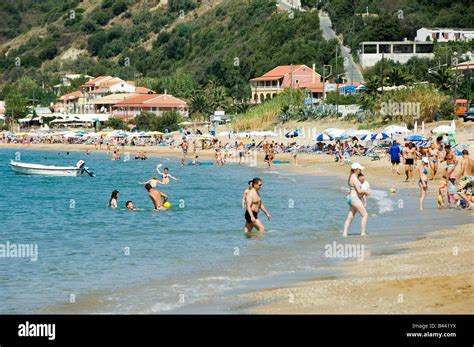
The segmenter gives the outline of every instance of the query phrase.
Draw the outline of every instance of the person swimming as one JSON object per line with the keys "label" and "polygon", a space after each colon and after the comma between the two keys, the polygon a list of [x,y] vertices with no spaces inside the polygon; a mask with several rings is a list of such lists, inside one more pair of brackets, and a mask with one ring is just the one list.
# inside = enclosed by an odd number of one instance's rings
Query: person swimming
{"label": "person swimming", "polygon": [[156,176],[152,176],[152,178],[144,182],[138,182],[138,184],[149,184],[154,188],[159,184],[163,184],[162,182],[158,180]]}
{"label": "person swimming", "polygon": [[125,207],[128,209],[126,210],[131,210],[131,211],[135,210],[132,200],[131,202],[130,200],[126,202]]}
{"label": "person swimming", "polygon": [[118,190],[114,190],[111,194],[111,196],[108,203],[108,207],[113,208],[117,208],[117,200],[119,195],[119,191]]}
{"label": "person swimming", "polygon": [[146,184],[145,187],[149,194],[149,196],[152,201],[155,210],[165,210],[164,206],[163,206],[168,200],[168,196],[164,193],[152,188],[151,184]]}
{"label": "person swimming", "polygon": [[170,183],[170,179],[172,179],[178,181],[178,179],[171,175],[168,168],[164,168],[164,170],[162,173],[160,170],[161,164],[158,164],[156,168],[157,172],[162,176],[161,184],[166,185]]}

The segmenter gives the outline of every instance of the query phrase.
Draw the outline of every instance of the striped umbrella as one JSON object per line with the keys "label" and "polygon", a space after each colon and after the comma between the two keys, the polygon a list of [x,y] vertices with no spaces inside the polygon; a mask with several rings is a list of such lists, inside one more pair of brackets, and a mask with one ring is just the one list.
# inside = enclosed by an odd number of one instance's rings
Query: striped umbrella
{"label": "striped umbrella", "polygon": [[322,133],[317,136],[316,135],[315,141],[330,141],[334,140],[334,137],[331,136],[327,134]]}
{"label": "striped umbrella", "polygon": [[387,134],[383,132],[378,132],[380,133],[373,134],[371,138],[373,140],[378,140],[390,138],[390,135]]}

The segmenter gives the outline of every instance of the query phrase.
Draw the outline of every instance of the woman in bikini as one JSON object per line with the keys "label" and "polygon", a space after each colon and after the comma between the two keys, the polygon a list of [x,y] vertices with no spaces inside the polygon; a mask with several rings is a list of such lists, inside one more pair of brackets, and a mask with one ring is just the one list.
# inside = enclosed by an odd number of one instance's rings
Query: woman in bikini
{"label": "woman in bikini", "polygon": [[368,219],[368,214],[366,210],[360,197],[368,194],[362,189],[358,176],[364,168],[358,163],[353,163],[351,167],[350,175],[348,181],[349,188],[350,190],[349,195],[347,198],[347,204],[349,205],[350,209],[346,220],[344,226],[343,236],[347,238],[348,230],[353,220],[358,211],[362,217],[361,222],[361,236],[366,236],[366,226]]}
{"label": "woman in bikini", "polygon": [[438,150],[435,145],[436,144],[432,144],[429,149],[428,151],[429,155],[430,167],[432,171],[432,176],[430,180],[433,180],[435,177],[438,170],[439,151]]}
{"label": "woman in bikini", "polygon": [[426,192],[428,188],[428,167],[429,161],[427,157],[423,157],[422,162],[422,163],[419,168],[419,179],[418,184],[420,188],[421,192],[421,194],[419,204],[419,209],[423,211],[423,203],[425,199],[426,195]]}

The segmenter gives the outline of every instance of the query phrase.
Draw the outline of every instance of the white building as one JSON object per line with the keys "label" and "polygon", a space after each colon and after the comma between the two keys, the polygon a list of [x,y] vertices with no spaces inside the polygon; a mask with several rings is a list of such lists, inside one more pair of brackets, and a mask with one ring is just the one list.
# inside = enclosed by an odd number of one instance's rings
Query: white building
{"label": "white building", "polygon": [[396,41],[362,42],[359,45],[359,53],[358,51],[360,65],[364,68],[368,68],[373,66],[378,62],[382,60],[382,58],[404,64],[408,62],[413,57],[433,59],[434,57],[434,47],[432,42],[415,42],[406,40],[404,41]]}
{"label": "white building", "polygon": [[474,29],[462,28],[424,28],[424,27],[417,30],[417,35],[414,40],[418,42],[435,41],[439,42],[458,41],[469,41],[474,39]]}

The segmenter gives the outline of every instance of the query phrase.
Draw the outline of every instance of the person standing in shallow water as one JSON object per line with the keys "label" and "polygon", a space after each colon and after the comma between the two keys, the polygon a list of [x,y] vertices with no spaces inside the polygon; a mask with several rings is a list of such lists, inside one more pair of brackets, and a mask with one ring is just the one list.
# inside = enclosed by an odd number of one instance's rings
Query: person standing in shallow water
{"label": "person standing in shallow water", "polygon": [[423,211],[423,205],[428,187],[428,167],[429,161],[427,157],[423,157],[422,159],[422,163],[419,168],[419,179],[418,184],[420,188],[421,193],[419,203],[419,209]]}
{"label": "person standing in shallow water", "polygon": [[246,223],[244,229],[244,233],[250,233],[254,227],[261,233],[265,232],[265,228],[261,221],[258,218],[258,213],[261,209],[265,213],[269,221],[270,221],[272,217],[266,209],[260,196],[259,192],[264,182],[259,178],[254,178],[251,182],[251,189],[247,192],[246,199],[246,208],[245,217]]}
{"label": "person standing in shallow water", "polygon": [[350,177],[349,175],[348,183],[350,191],[347,199],[347,203],[350,209],[346,220],[344,225],[343,236],[347,237],[349,228],[356,214],[360,213],[362,218],[361,221],[361,236],[366,236],[366,227],[368,219],[368,214],[360,197],[367,195],[367,192],[361,188],[361,183],[358,178],[358,175],[361,174],[364,167],[357,163],[351,165]]}

